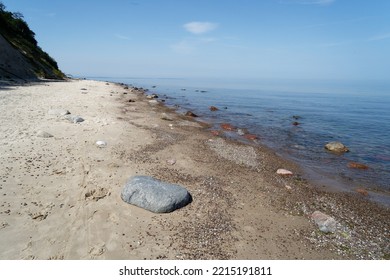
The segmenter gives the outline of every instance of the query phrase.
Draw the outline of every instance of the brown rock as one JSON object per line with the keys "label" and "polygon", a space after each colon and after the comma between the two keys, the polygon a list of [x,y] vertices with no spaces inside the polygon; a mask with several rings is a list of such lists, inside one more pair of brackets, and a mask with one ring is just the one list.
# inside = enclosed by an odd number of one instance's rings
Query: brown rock
{"label": "brown rock", "polygon": [[236,129],[231,125],[227,123],[223,123],[222,125],[221,123],[221,128],[228,131],[232,131]]}
{"label": "brown rock", "polygon": [[211,133],[213,136],[219,136],[220,135],[220,131],[214,130],[212,130]]}
{"label": "brown rock", "polygon": [[244,137],[245,138],[249,140],[257,140],[258,138],[256,135],[252,134],[245,134]]}
{"label": "brown rock", "polygon": [[194,117],[198,117],[199,116],[190,111],[187,111],[185,115],[186,116]]}
{"label": "brown rock", "polygon": [[214,106],[210,106],[209,110],[210,108],[210,111],[218,111],[219,109],[218,108]]}
{"label": "brown rock", "polygon": [[356,192],[364,196],[368,196],[369,195],[368,191],[363,188],[358,188],[357,187]]}
{"label": "brown rock", "polygon": [[366,170],[368,169],[368,166],[357,162],[349,162],[348,165],[349,168],[357,169]]}

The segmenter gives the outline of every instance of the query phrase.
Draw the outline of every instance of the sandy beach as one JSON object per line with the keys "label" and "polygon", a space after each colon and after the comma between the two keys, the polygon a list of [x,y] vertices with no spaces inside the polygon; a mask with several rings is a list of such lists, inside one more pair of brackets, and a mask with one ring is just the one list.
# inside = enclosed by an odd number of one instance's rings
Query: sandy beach
{"label": "sandy beach", "polygon": [[[71,80],[67,81],[45,81],[22,85],[1,85],[0,91],[0,259],[39,259],[43,260],[56,259],[171,259],[390,259],[390,209],[371,202],[361,193],[330,192],[313,186],[302,177],[302,170],[295,164],[277,156],[275,152],[251,142],[241,143],[213,135],[208,130],[208,125],[174,112],[157,99],[147,99],[144,91],[118,84],[91,80]],[[133,175],[145,175],[183,186],[192,194],[192,203],[171,213],[157,214],[123,202],[120,195],[126,180]],[[317,210],[335,219],[336,225],[333,233],[326,233],[320,230],[311,215]],[[60,114],[65,110],[82,118],[83,122],[75,123]],[[282,168],[292,171],[293,175],[280,175],[275,172]],[[96,141],[104,141],[107,146],[97,147]]]}

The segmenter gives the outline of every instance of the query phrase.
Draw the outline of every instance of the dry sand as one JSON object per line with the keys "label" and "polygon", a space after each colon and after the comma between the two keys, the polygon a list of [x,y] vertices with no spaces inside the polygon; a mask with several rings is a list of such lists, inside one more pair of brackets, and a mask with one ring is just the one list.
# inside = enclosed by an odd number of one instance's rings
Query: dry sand
{"label": "dry sand", "polygon": [[[371,203],[359,194],[339,193],[320,191],[301,178],[299,167],[276,156],[274,152],[257,145],[237,143],[209,134],[206,125],[176,114],[160,104],[151,104],[142,92],[116,84],[85,80],[72,80],[64,82],[45,82],[21,86],[2,86],[0,92],[0,259],[250,259],[374,259],[389,258],[389,209]],[[125,181],[132,175],[147,175],[186,187],[193,197],[193,203],[170,214],[155,214],[125,203],[119,197]],[[323,234],[309,217],[317,209],[335,218],[338,223],[337,230],[334,234]],[[86,121],[79,123],[72,123],[61,117],[49,114],[49,109],[67,109],[74,115],[80,116]],[[286,168],[297,174],[286,178],[276,174],[277,168]],[[107,147],[100,148],[95,145],[98,140],[107,141]],[[41,130],[54,136],[47,138],[36,136]]]}

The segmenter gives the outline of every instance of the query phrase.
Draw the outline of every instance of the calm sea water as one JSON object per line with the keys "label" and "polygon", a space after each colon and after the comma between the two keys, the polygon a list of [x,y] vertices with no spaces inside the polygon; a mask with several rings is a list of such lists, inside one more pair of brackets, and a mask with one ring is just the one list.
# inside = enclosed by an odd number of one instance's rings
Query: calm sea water
{"label": "calm sea water", "polygon": [[[298,162],[306,169],[308,177],[330,188],[350,190],[360,187],[376,191],[371,196],[389,205],[390,181],[390,83],[370,82],[340,82],[324,81],[320,82],[306,81],[246,80],[179,79],[101,78],[107,80],[120,82],[146,88],[164,98],[168,106],[180,106],[178,110],[184,112],[189,109],[217,127],[222,123],[228,122],[239,128],[246,128],[253,134],[258,135],[261,143],[273,148],[276,152]],[[350,148],[350,152],[343,155],[335,155],[326,151],[323,146],[330,141],[340,141]],[[351,169],[346,166],[352,161],[362,163],[369,166],[368,170]],[[213,112],[209,110],[210,105],[218,107],[219,111]],[[291,124],[296,120],[301,124],[297,126]],[[299,116],[298,121],[293,116]]]}

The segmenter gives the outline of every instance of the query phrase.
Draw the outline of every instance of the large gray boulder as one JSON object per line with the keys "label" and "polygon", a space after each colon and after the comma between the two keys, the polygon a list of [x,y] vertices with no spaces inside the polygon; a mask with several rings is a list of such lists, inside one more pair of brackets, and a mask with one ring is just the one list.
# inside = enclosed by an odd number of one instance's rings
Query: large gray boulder
{"label": "large gray boulder", "polygon": [[122,191],[121,196],[122,200],[128,203],[156,213],[168,213],[185,206],[192,201],[191,195],[189,193],[185,188],[178,185],[167,183],[148,176],[134,176],[127,181]]}

